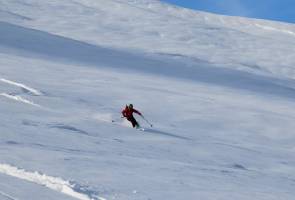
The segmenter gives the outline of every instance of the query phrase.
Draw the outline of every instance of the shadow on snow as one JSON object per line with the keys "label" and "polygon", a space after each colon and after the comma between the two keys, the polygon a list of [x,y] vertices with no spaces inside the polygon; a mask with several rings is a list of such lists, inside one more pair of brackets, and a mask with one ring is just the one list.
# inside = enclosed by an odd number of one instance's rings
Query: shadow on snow
{"label": "shadow on snow", "polygon": [[149,128],[145,128],[145,130],[143,131],[147,132],[160,135],[172,137],[185,140],[191,140],[190,138],[182,136],[180,136],[170,133],[166,132],[153,129]]}
{"label": "shadow on snow", "polygon": [[93,45],[83,42],[56,35],[3,22],[0,22],[0,52],[4,50],[5,53],[11,51],[15,54],[29,57],[36,56],[57,61],[77,63],[91,65],[97,67],[110,67],[119,70],[130,70],[154,74],[195,81],[238,89],[242,89],[248,91],[288,98],[295,98],[295,89],[288,85],[294,85],[294,81],[287,81],[230,69],[215,67],[205,62],[201,61],[189,62],[193,65],[188,65],[184,62],[178,61],[167,56],[159,55],[146,55],[142,53],[131,53],[131,52],[105,48]]}

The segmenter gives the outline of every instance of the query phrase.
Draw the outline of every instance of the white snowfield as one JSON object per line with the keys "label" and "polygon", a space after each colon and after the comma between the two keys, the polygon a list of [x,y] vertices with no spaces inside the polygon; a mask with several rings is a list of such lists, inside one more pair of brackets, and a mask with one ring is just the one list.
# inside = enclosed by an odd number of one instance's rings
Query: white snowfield
{"label": "white snowfield", "polygon": [[[295,25],[269,21],[216,15],[184,9],[153,0],[10,0],[0,2],[0,199],[7,200],[194,200],[293,200],[295,195],[295,108]],[[130,102],[144,114],[153,127],[136,114],[135,116],[145,131],[132,130],[129,122],[121,118],[121,110]]]}

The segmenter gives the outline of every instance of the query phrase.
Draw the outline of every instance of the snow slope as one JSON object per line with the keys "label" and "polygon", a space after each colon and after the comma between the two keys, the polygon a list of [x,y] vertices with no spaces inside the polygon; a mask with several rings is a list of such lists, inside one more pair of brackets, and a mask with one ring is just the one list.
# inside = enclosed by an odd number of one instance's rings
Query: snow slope
{"label": "snow slope", "polygon": [[[246,200],[254,199],[263,200],[290,200],[294,197],[295,175],[294,145],[295,141],[294,126],[295,111],[294,62],[295,26],[291,24],[222,16],[188,10],[151,0],[67,0],[60,1],[11,0],[0,2],[0,154],[0,199],[17,200],[29,199],[34,200],[70,199],[91,200],[113,199],[132,200],[165,199],[180,200],[184,199],[223,200],[233,199]],[[143,132],[131,128],[129,123],[120,118],[120,112],[126,103],[133,103],[155,126],[151,128],[141,118],[136,117],[147,131]]]}
{"label": "snow slope", "polygon": [[207,61],[216,64],[249,71],[260,71],[290,78],[294,78],[294,64],[294,44],[295,30],[294,25],[260,20],[249,20],[244,18],[228,17],[193,11],[167,5],[158,1],[114,0],[65,0],[61,1],[55,0],[40,3],[36,0],[10,0],[12,1],[1,1],[2,15],[8,16],[6,21],[33,28],[98,45],[121,48],[143,49],[152,53],[168,54],[173,57]]}

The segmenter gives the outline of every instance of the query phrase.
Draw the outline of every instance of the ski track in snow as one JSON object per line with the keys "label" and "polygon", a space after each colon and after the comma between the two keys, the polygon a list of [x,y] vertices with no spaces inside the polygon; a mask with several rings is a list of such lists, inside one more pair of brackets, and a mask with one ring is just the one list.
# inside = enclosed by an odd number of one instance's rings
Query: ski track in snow
{"label": "ski track in snow", "polygon": [[36,104],[33,102],[23,98],[23,97],[15,95],[8,94],[6,93],[0,93],[0,96],[2,96],[13,100],[27,104],[38,107],[42,107],[40,106],[42,105]]}
{"label": "ski track in snow", "polygon": [[42,94],[41,92],[33,88],[27,86],[23,84],[19,83],[9,80],[2,78],[0,80],[1,81],[5,83],[19,87],[25,91],[26,91],[32,94],[37,96],[41,96]]}
{"label": "ski track in snow", "polygon": [[19,200],[9,195],[4,192],[0,191],[0,196],[2,196],[10,200]]}
{"label": "ski track in snow", "polygon": [[121,126],[131,128],[130,124],[128,124],[130,123],[126,121],[128,120],[124,120],[120,118],[115,118],[114,119],[113,114],[109,113],[96,113],[93,117],[95,120],[103,122],[110,123]]}
{"label": "ski track in snow", "polygon": [[[58,177],[53,177],[42,174],[38,172],[29,172],[7,164],[0,164],[0,173],[18,178],[24,180],[40,185],[44,186],[50,189],[64,194],[75,198],[81,200],[106,200],[105,198],[101,197],[94,197],[91,195],[82,193],[83,189],[84,188],[79,188],[79,186],[75,184],[72,184],[68,181],[66,181]],[[16,200],[16,199],[0,191],[0,195],[2,195],[10,199],[11,200]]]}
{"label": "ski track in snow", "polygon": [[[0,81],[7,84],[15,86],[20,88],[24,91],[31,94],[36,96],[40,96],[43,95],[42,92],[39,91],[33,88],[27,86],[21,83],[16,82],[2,78],[1,77]],[[29,100],[23,98],[23,97],[16,95],[9,94],[5,93],[0,93],[0,96],[2,96],[13,100],[27,104],[38,107],[42,107],[40,105],[33,102]]]}

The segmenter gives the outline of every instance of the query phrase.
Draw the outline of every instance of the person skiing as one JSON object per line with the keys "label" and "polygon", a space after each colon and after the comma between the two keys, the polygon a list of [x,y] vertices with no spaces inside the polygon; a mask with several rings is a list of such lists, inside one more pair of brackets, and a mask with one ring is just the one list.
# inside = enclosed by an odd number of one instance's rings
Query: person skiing
{"label": "person skiing", "polygon": [[140,112],[133,108],[133,104],[129,104],[128,106],[127,104],[124,110],[122,110],[122,113],[123,117],[124,117],[129,121],[132,123],[133,128],[140,128],[140,126],[136,120],[133,115],[133,113],[135,113],[141,116],[143,115]]}

